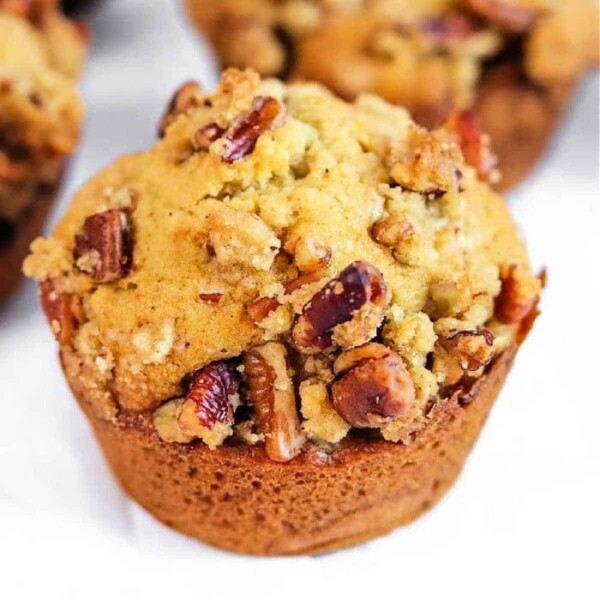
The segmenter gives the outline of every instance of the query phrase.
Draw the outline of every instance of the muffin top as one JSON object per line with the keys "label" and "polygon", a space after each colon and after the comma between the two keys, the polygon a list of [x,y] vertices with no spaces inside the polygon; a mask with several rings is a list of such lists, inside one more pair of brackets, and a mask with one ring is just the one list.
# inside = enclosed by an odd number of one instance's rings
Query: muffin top
{"label": "muffin top", "polygon": [[160,140],[148,151],[121,158],[88,182],[77,194],[51,238],[35,240],[24,271],[40,282],[43,306],[61,346],[66,368],[75,370],[96,413],[110,419],[119,411],[154,411],[154,423],[164,440],[183,443],[200,438],[213,448],[224,442],[264,443],[269,458],[282,461],[297,455],[307,439],[319,444],[336,444],[352,429],[371,429],[388,440],[409,443],[413,433],[426,425],[428,411],[440,399],[460,391],[466,395],[496,357],[518,341],[534,315],[540,284],[530,271],[525,250],[504,203],[482,179],[493,177],[494,164],[485,141],[466,112],[454,115],[443,128],[430,132],[415,125],[406,111],[367,94],[349,105],[317,85],[283,83],[232,69],[225,72],[215,94],[203,93],[198,85],[188,82],[176,93],[160,124]]}
{"label": "muffin top", "polygon": [[466,108],[473,105],[482,75],[499,61],[520,64],[521,73],[549,92],[560,95],[588,68],[598,61],[598,4],[592,0],[571,0],[567,2],[552,0],[352,0],[186,0],[192,16],[210,36],[226,65],[257,68],[263,74],[319,81],[346,99],[353,99],[358,93],[369,91],[408,108],[420,124],[438,125],[452,108]]}
{"label": "muffin top", "polygon": [[83,117],[83,107],[76,89],[75,81],[83,62],[86,47],[87,35],[80,26],[64,18],[57,10],[57,2],[50,0],[27,2],[15,0],[0,0],[0,218],[17,219],[30,199],[32,190],[55,179],[66,155],[74,150],[78,141]]}

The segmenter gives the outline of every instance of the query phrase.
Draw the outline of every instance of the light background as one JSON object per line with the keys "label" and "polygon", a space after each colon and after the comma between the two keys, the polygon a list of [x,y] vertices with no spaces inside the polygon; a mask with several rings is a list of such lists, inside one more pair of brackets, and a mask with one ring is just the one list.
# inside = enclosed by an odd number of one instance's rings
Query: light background
{"label": "light background", "polygon": [[[160,525],[124,496],[110,475],[88,427],[68,391],[56,360],[56,348],[38,306],[34,286],[28,282],[0,312],[0,595],[5,598],[204,598],[212,600],[242,596],[249,599],[340,598],[429,598],[600,597],[598,577],[600,526],[600,394],[598,387],[600,330],[596,313],[600,305],[600,204],[598,174],[598,80],[593,76],[582,87],[543,166],[508,201],[528,241],[534,265],[549,267],[549,283],[543,300],[543,314],[524,348],[484,431],[458,483],[434,510],[411,526],[358,548],[316,558],[258,560],[222,553],[173,532]],[[208,50],[192,32],[175,0],[104,0],[93,21],[96,34],[83,87],[89,113],[84,139],[51,222],[55,222],[72,193],[92,174],[122,153],[147,148],[154,140],[157,121],[173,89],[185,79],[196,78],[212,88],[217,74]]]}

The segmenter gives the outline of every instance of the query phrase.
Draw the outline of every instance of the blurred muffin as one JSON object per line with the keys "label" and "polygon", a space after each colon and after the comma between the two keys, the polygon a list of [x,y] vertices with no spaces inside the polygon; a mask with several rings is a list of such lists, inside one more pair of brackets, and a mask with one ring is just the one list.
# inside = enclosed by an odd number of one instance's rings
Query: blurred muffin
{"label": "blurred muffin", "polygon": [[31,241],[39,233],[60,181],[67,157],[75,150],[79,138],[83,115],[82,104],[76,90],[76,80],[84,59],[87,35],[80,26],[67,20],[58,12],[54,1],[36,1],[0,0],[0,300],[6,296],[19,279],[22,262]]}
{"label": "blurred muffin", "polygon": [[459,116],[432,133],[415,125],[405,110],[368,95],[348,104],[316,85],[260,81],[256,74],[227,70],[214,96],[190,82],[179,89],[162,121],[159,142],[149,151],[121,158],[83,186],[51,238],[35,240],[24,271],[40,283],[42,304],[59,344],[64,372],[123,488],[163,522],[211,544],[234,551],[263,554],[312,553],[357,543],[414,519],[437,500],[455,479],[508,371],[515,352],[534,320],[540,285],[529,269],[525,250],[503,201],[480,179],[490,161],[484,146],[471,136],[462,157]]}
{"label": "blurred muffin", "polygon": [[438,126],[453,109],[473,109],[481,127],[492,136],[503,174],[501,186],[506,189],[515,185],[527,174],[542,153],[568,97],[584,72],[598,62],[598,4],[592,0],[415,0],[185,0],[192,17],[213,42],[224,65],[255,68],[262,74],[322,82],[343,98],[351,99],[363,91],[375,92],[388,101],[407,107],[422,126]]}

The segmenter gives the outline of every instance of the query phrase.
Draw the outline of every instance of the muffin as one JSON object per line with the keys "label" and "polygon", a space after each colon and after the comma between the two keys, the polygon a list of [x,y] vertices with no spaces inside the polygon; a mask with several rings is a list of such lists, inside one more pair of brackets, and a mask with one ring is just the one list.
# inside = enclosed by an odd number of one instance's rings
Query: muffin
{"label": "muffin", "polygon": [[19,280],[22,262],[32,239],[38,235],[56,192],[68,157],[76,148],[80,133],[83,116],[82,104],[76,89],[76,81],[84,60],[87,35],[82,27],[67,20],[58,12],[54,0],[27,2],[14,0],[0,0],[0,300],[4,299]]}
{"label": "muffin", "polygon": [[265,555],[315,553],[352,545],[411,521],[437,501],[455,479],[506,376],[517,349],[534,321],[541,284],[528,267],[526,252],[503,201],[481,178],[491,162],[483,141],[475,138],[463,115],[457,115],[442,128],[430,132],[412,123],[408,112],[367,94],[348,105],[317,84],[286,84],[232,69],[225,72],[215,95],[188,81],[175,95],[159,126],[160,139],[151,150],[121,158],[82,187],[51,238],[35,240],[23,269],[40,283],[42,305],[59,344],[63,370],[124,490],[165,524],[213,545],[233,551]]}
{"label": "muffin", "polygon": [[598,61],[598,4],[593,0],[436,0],[185,0],[192,18],[208,35],[225,65],[254,68],[263,74],[322,82],[343,98],[352,99],[362,92],[372,92],[409,109],[419,123],[429,127],[438,126],[453,109],[473,109],[482,128],[492,136],[503,174],[501,185],[506,190],[520,181],[538,160],[574,87],[584,72]]}

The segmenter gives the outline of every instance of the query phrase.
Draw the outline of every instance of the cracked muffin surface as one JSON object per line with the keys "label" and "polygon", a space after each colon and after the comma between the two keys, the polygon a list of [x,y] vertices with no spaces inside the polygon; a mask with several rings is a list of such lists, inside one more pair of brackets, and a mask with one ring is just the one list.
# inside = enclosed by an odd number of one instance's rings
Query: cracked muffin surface
{"label": "cracked muffin surface", "polygon": [[351,431],[366,431],[390,441],[409,445],[438,401],[460,391],[468,403],[469,392],[503,351],[519,342],[535,315],[540,283],[531,273],[523,244],[502,199],[483,180],[491,178],[495,165],[485,141],[465,113],[454,114],[442,128],[429,132],[414,124],[406,111],[367,94],[348,104],[317,85],[283,83],[232,69],[226,71],[215,94],[206,93],[191,81],[178,90],[160,124],[158,142],[150,150],[121,158],[88,182],[78,193],[52,237],[34,241],[24,271],[39,281],[44,309],[62,349],[64,367],[86,390],[93,413],[110,421],[121,411],[150,413],[161,439],[181,445],[199,439],[214,449],[224,443],[261,445],[270,459],[284,463],[315,444],[332,449]]}
{"label": "cracked muffin surface", "polygon": [[437,127],[453,109],[474,109],[484,128],[493,136],[505,175],[502,185],[507,189],[523,177],[538,157],[571,90],[585,71],[598,63],[598,4],[593,0],[420,0],[283,0],[185,0],[191,16],[212,41],[225,66],[252,67],[266,75],[320,82],[345,99],[352,99],[362,92],[371,92],[409,109],[419,124]]}
{"label": "cracked muffin surface", "polygon": [[[45,214],[47,200],[59,181],[66,159],[76,148],[83,119],[83,107],[76,89],[76,81],[83,62],[87,41],[87,34],[81,26],[64,18],[52,0],[25,2],[13,0],[0,0],[0,249],[3,253],[0,260],[4,272],[0,279],[0,295],[10,282],[6,272],[13,269],[17,275],[28,243],[39,231],[40,226],[21,244],[19,237],[22,229],[27,234],[29,221],[37,221],[37,208]],[[13,244],[24,247],[21,254],[15,261],[12,255],[3,255]]]}

